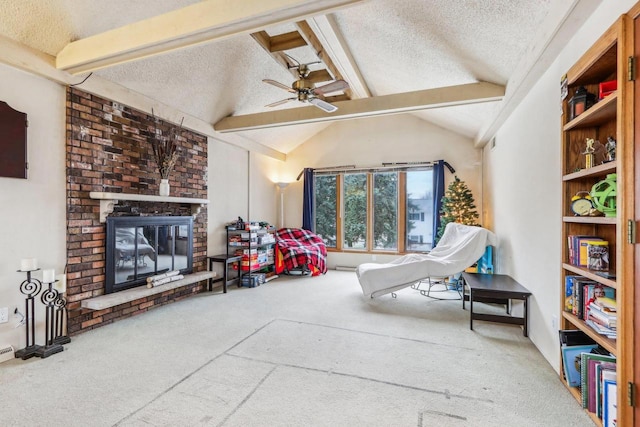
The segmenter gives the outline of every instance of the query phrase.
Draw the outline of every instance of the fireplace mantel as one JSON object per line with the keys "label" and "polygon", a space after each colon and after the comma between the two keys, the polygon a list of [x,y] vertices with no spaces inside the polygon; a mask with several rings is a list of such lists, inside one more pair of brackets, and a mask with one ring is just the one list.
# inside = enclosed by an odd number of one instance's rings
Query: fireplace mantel
{"label": "fireplace mantel", "polygon": [[167,203],[186,204],[190,204],[192,213],[194,217],[199,213],[202,207],[210,202],[208,199],[191,198],[149,195],[119,193],[97,192],[90,192],[90,198],[100,200],[100,223],[106,222],[106,217],[114,211],[115,205],[122,201],[162,202]]}

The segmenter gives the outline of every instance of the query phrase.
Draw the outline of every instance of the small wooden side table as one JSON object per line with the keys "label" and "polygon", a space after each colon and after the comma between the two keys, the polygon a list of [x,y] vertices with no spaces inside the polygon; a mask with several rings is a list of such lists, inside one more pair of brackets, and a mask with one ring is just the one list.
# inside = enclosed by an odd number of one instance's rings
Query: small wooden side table
{"label": "small wooden side table", "polygon": [[[528,298],[532,293],[508,275],[496,274],[486,274],[468,273],[464,272],[462,275],[464,282],[469,288],[470,314],[470,329],[473,329],[473,319],[478,320],[519,325],[523,325],[523,336],[528,337]],[[522,300],[524,304],[524,317],[515,317],[507,315],[484,314],[474,312],[474,301],[479,302],[484,302],[492,300],[512,300],[510,299]],[[465,307],[465,299],[463,296],[463,310]]]}

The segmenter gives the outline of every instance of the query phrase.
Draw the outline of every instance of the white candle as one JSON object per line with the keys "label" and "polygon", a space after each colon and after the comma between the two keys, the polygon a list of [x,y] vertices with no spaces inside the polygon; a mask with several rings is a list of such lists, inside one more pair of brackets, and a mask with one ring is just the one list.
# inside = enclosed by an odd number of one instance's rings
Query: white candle
{"label": "white candle", "polygon": [[50,283],[55,281],[55,270],[53,269],[47,269],[43,270],[43,282],[46,283]]}
{"label": "white candle", "polygon": [[36,258],[26,258],[28,259],[23,259],[21,260],[20,269],[22,271],[32,271],[37,269],[37,262]]}
{"label": "white candle", "polygon": [[60,293],[65,293],[66,291],[66,274],[60,274],[55,277],[59,281],[53,284],[54,288]]}

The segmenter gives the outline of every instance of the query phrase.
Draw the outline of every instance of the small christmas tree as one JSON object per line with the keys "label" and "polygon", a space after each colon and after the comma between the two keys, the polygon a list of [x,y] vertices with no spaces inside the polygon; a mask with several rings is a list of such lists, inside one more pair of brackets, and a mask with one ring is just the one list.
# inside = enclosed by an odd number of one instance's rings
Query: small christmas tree
{"label": "small christmas tree", "polygon": [[476,210],[473,195],[465,183],[455,176],[455,180],[450,185],[442,198],[441,217],[441,223],[438,232],[436,242],[440,239],[448,223],[453,222],[469,225],[479,225],[476,220],[479,216]]}

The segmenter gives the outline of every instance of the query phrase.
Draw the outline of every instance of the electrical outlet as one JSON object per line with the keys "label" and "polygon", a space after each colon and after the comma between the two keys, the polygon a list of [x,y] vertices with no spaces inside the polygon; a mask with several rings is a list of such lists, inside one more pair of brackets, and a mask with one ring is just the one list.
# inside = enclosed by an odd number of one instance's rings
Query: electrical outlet
{"label": "electrical outlet", "polygon": [[377,260],[377,256],[376,255],[372,255],[371,257],[372,261],[376,261]]}
{"label": "electrical outlet", "polygon": [[4,323],[8,322],[9,318],[9,314],[8,307],[1,307],[0,310],[0,323]]}
{"label": "electrical outlet", "polygon": [[551,321],[551,325],[554,330],[558,328],[557,323],[558,325],[558,319],[556,315],[553,315]]}

